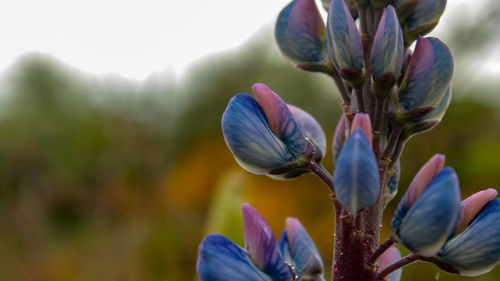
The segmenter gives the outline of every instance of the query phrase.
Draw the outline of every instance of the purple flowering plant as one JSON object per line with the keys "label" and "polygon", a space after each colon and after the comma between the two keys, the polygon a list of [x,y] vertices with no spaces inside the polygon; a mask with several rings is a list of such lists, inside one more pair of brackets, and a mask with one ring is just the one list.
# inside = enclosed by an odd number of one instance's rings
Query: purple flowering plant
{"label": "purple flowering plant", "polygon": [[[453,59],[447,46],[437,38],[425,37],[437,24],[445,9],[447,0],[323,0],[323,7],[329,12],[325,25],[314,0],[294,0],[279,13],[275,29],[275,37],[282,54],[299,69],[324,73],[332,78],[341,96],[343,113],[337,126],[332,145],[335,167],[332,175],[320,164],[326,152],[327,142],[322,128],[311,115],[297,107],[286,103],[266,85],[256,84],[252,86],[253,96],[242,92],[231,98],[222,118],[222,129],[226,143],[240,165],[251,173],[267,175],[277,179],[292,179],[306,173],[314,173],[327,187],[335,209],[334,259],[331,268],[333,281],[351,281],[400,280],[402,267],[417,261],[431,262],[446,272],[475,277],[488,272],[500,261],[500,202],[494,189],[483,190],[461,201],[458,177],[452,167],[445,167],[445,157],[437,153],[422,167],[408,187],[393,216],[390,237],[380,244],[380,228],[383,211],[399,190],[399,159],[406,142],[414,135],[430,130],[441,121],[451,100],[451,80],[453,72]],[[269,226],[256,210],[246,203],[242,207],[245,244],[242,248],[220,234],[211,234],[205,237],[199,248],[197,274],[202,281],[233,281],[256,280],[282,281],[301,280],[324,280],[325,266],[313,241],[297,219],[287,217],[284,230],[277,241]],[[409,250],[408,256],[402,258],[395,242]]]}

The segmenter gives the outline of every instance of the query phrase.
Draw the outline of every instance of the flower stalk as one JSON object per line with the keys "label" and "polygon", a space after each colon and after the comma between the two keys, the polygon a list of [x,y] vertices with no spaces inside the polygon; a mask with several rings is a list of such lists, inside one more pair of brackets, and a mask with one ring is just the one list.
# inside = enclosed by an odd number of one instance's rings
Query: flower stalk
{"label": "flower stalk", "polygon": [[[313,173],[327,186],[335,212],[335,226],[332,281],[400,281],[402,267],[420,260],[427,261],[452,274],[475,275],[486,273],[500,262],[500,202],[494,189],[485,190],[461,202],[458,177],[452,167],[444,167],[445,157],[437,153],[422,167],[408,188],[392,219],[390,238],[379,245],[383,210],[397,194],[401,169],[400,157],[407,141],[413,136],[431,129],[441,122],[451,100],[451,80],[453,72],[453,59],[447,46],[437,38],[423,37],[436,26],[446,4],[446,0],[322,0],[323,6],[329,12],[325,25],[314,0],[293,0],[279,15],[275,31],[276,42],[285,57],[300,70],[324,73],[333,79],[343,101],[343,112],[336,129],[333,142],[334,174],[329,172],[320,164],[326,152],[326,140],[321,125],[308,113],[284,101],[264,84],[255,84],[252,88],[254,96],[242,93],[237,95],[230,101],[222,119],[223,134],[227,144],[239,164],[250,172],[280,179],[292,179],[307,173]],[[220,280],[225,281],[244,280],[281,281],[323,280],[324,267],[316,247],[297,219],[286,219],[286,228],[276,244],[269,227],[260,215],[248,205],[243,205],[245,250],[220,235],[208,235],[199,250],[198,273],[202,281]],[[412,253],[402,259],[395,243],[407,248]],[[408,48],[416,39],[417,43],[413,52]],[[473,245],[481,245],[476,252]]]}

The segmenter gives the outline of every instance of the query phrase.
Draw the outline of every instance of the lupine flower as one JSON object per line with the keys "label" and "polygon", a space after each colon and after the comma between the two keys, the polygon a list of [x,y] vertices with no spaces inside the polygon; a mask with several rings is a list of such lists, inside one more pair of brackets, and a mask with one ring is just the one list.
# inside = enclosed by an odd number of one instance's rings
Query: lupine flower
{"label": "lupine flower", "polygon": [[385,96],[395,84],[400,74],[404,59],[404,49],[403,36],[397,15],[393,7],[389,5],[389,6],[385,8],[376,33],[373,44],[371,56],[371,65],[372,75],[375,82],[374,87],[375,87],[374,92],[376,95]]}
{"label": "lupine flower", "polygon": [[[348,209],[354,215],[374,204],[378,196],[380,188],[380,180],[377,162],[368,138],[362,128],[358,126],[346,141],[337,160],[334,175],[334,183],[335,193],[338,201]],[[369,134],[371,140],[371,132]]]}
{"label": "lupine flower", "polygon": [[275,34],[276,40],[281,51],[291,62],[300,68],[313,71],[328,71],[331,66],[326,45],[325,25],[316,5],[314,0],[294,0],[281,11],[278,17],[275,29]]}
{"label": "lupine flower", "polygon": [[298,176],[308,171],[307,166],[310,161],[320,162],[326,150],[326,142],[324,134],[320,126],[314,118],[304,111],[296,107],[287,104],[276,94],[263,84],[255,84],[252,88],[255,98],[243,93],[232,98],[225,111],[222,120],[222,128],[225,140],[228,146],[241,166],[252,173],[270,175],[274,177],[289,178]]}
{"label": "lupine flower", "polygon": [[406,110],[424,106],[435,106],[439,104],[445,96],[450,84],[451,79],[453,72],[453,62],[450,51],[444,43],[435,38],[426,38],[420,37],[417,42],[416,48],[411,58],[402,83],[400,87],[401,89],[399,96],[400,103],[403,109]]}
{"label": "lupine flower", "polygon": [[412,182],[405,195],[398,206],[395,213],[391,224],[392,236],[395,241],[400,243],[413,252],[422,256],[433,256],[439,251],[453,231],[460,213],[460,195],[458,179],[453,169],[448,167],[443,169],[444,161],[444,157],[440,155],[436,155],[423,166]]}
{"label": "lupine flower", "polygon": [[469,276],[476,276],[490,271],[496,264],[500,263],[500,199],[494,199],[497,195],[497,191],[493,189],[487,189],[473,195],[462,202],[461,216],[456,225],[455,233],[445,244],[435,257],[427,259],[436,264],[441,268],[452,273],[456,273]]}
{"label": "lupine flower", "polygon": [[323,281],[324,266],[318,250],[303,226],[296,218],[286,218],[286,227],[279,239],[277,247],[286,262],[292,265],[297,275],[297,280],[308,280]]}
{"label": "lupine flower", "polygon": [[425,35],[433,30],[438,23],[440,18],[443,13],[445,9],[447,0],[419,0],[416,5],[415,8],[405,21],[403,26],[404,30],[406,46],[408,46],[419,36]]}
{"label": "lupine flower", "polygon": [[362,40],[353,18],[348,8],[343,0],[332,0],[330,5],[327,22],[327,38],[329,54],[335,67],[344,79],[354,87],[359,87],[363,82],[363,47]]}
{"label": "lupine flower", "polygon": [[219,234],[209,234],[202,242],[199,248],[197,267],[197,273],[202,281],[240,281],[257,280],[274,281],[311,280],[323,280],[323,267],[321,259],[315,245],[302,226],[296,219],[288,218],[285,231],[276,245],[272,231],[261,215],[248,204],[242,205],[245,240],[245,249],[238,246],[230,240]]}
{"label": "lupine flower", "polygon": [[[378,262],[378,268],[379,273],[381,271],[393,263],[401,259],[401,255],[399,250],[395,247],[391,247],[388,249],[379,257]],[[386,281],[399,281],[401,277],[402,273],[402,269],[401,268],[384,277]]]}
{"label": "lupine flower", "polygon": [[261,215],[246,202],[242,207],[245,248],[249,254],[254,264],[265,273],[269,275],[274,280],[289,280],[293,278],[290,268],[284,261],[276,246],[274,236],[268,225]]}

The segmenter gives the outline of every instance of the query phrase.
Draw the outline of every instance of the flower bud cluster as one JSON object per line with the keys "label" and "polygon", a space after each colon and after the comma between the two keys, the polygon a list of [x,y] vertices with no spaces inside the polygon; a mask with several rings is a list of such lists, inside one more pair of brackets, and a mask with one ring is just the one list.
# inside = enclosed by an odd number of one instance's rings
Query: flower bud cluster
{"label": "flower bud cluster", "polygon": [[[383,247],[377,255],[370,257],[373,250],[367,237],[378,237],[383,209],[397,194],[401,171],[399,158],[406,142],[411,136],[431,129],[441,121],[450,103],[453,59],[449,48],[438,39],[424,36],[434,29],[445,9],[446,0],[322,0],[322,6],[329,13],[325,24],[314,0],[294,0],[279,13],[275,29],[275,38],[284,57],[298,68],[308,71],[322,72],[333,78],[343,100],[343,112],[334,135],[332,149],[335,166],[332,176],[320,164],[326,153],[326,138],[321,126],[311,115],[299,108],[288,104],[264,84],[252,85],[253,96],[242,92],[231,99],[222,117],[222,130],[226,143],[239,164],[250,172],[280,179],[291,179],[312,171],[328,186],[335,204],[338,233],[343,235],[362,263],[356,263],[352,255],[343,263],[341,255],[335,257],[335,267],[362,265],[358,268],[344,268],[338,276],[334,271],[334,280],[354,280],[362,276],[367,281],[384,279],[398,281],[402,270],[396,270],[397,264],[416,259],[429,261],[451,274],[478,275],[491,270],[500,260],[500,202],[494,189],[484,190],[461,202],[458,177],[452,168],[444,166],[444,156],[436,155],[418,172],[398,206],[392,221],[390,243],[397,242],[412,252],[412,257],[404,261],[396,248]],[[200,246],[197,270],[201,280],[323,280],[324,267],[317,249],[308,234],[296,219],[287,218],[286,227],[277,244],[267,223],[249,204],[243,204],[245,250],[226,238],[215,234],[207,236]]]}

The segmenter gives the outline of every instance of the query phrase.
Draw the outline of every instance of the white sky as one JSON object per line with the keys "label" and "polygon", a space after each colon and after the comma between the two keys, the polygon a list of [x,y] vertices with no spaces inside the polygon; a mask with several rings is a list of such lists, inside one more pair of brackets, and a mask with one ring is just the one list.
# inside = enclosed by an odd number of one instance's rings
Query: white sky
{"label": "white sky", "polygon": [[[0,71],[4,70],[24,53],[34,51],[48,53],[81,70],[93,73],[118,73],[130,78],[141,79],[156,71],[171,69],[178,73],[182,73],[190,63],[208,54],[237,47],[264,25],[272,23],[281,9],[289,0],[161,0],[17,0],[3,3],[0,10]],[[463,0],[450,0],[448,4],[448,10],[443,19],[455,17],[459,4],[475,1]],[[500,57],[491,66],[500,66]]]}

